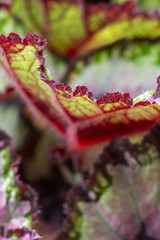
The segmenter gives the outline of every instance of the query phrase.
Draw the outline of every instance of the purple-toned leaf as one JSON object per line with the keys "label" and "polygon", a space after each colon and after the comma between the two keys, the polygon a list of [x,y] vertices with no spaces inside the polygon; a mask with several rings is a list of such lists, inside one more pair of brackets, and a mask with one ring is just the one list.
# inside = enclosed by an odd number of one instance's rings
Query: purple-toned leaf
{"label": "purple-toned leaf", "polygon": [[26,228],[31,229],[32,225],[35,221],[35,218],[37,214],[37,195],[34,191],[30,186],[23,183],[19,178],[18,171],[18,167],[20,163],[20,159],[15,153],[11,139],[7,135],[0,131],[0,201],[0,239],[11,239],[12,235],[19,237],[24,237],[18,239],[39,239],[37,234]]}
{"label": "purple-toned leaf", "polygon": [[91,239],[110,240],[143,240],[160,240],[160,160],[160,150],[159,146],[160,142],[160,125],[157,125],[150,134],[145,137],[142,143],[133,145],[127,139],[116,139],[109,144],[96,162],[90,172],[86,183],[82,184],[82,186],[73,188],[68,197],[68,201],[69,205],[65,208],[68,213],[68,220],[70,223],[66,224],[66,230],[68,227],[68,234],[61,237],[59,239],[66,239],[87,240]]}

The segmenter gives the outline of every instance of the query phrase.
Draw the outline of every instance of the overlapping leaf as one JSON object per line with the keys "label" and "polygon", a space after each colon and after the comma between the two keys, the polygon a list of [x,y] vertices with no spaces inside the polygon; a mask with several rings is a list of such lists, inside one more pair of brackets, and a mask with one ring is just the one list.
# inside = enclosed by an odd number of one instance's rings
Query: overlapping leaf
{"label": "overlapping leaf", "polygon": [[43,40],[42,42],[37,35],[28,34],[25,39],[21,39],[17,34],[10,34],[8,37],[0,36],[0,64],[4,67],[15,87],[24,100],[29,104],[31,110],[35,112],[41,120],[45,120],[51,126],[57,129],[66,139],[72,148],[76,149],[97,143],[110,140],[118,136],[122,136],[148,130],[155,125],[156,122],[160,120],[160,109],[158,105],[154,103],[152,105],[148,102],[140,102],[133,105],[132,100],[129,94],[112,93],[108,93],[96,101],[94,99],[92,93],[88,92],[87,87],[77,87],[73,93],[69,86],[66,87],[62,84],[47,80],[44,71],[44,58],[40,56],[46,44]]}
{"label": "overlapping leaf", "polygon": [[107,146],[90,172],[86,183],[81,186],[74,187],[68,196],[68,204],[65,209],[69,213],[68,217],[68,221],[65,228],[66,233],[57,239],[60,240],[84,240],[95,239],[104,240],[143,240],[160,240],[160,204],[159,200],[160,190],[160,150],[159,145],[160,141],[160,126],[158,125],[143,141],[143,143],[139,145],[132,145],[128,140],[122,139],[117,139],[111,142],[109,146]]}
{"label": "overlapping leaf", "polygon": [[0,205],[0,239],[13,239],[12,236],[15,239],[28,239],[35,240],[40,238],[34,231],[30,230],[33,222],[37,213],[37,196],[33,189],[26,185],[21,182],[18,176],[19,157],[17,157],[11,144],[11,139],[2,132],[0,132],[0,200],[1,198]]}
{"label": "overlapping leaf", "polygon": [[160,36],[159,25],[160,27],[160,20],[158,12],[151,13],[140,11],[135,8],[135,1],[128,1],[122,4],[112,4],[108,5],[104,4],[94,5],[86,5],[84,0],[48,0],[44,1],[36,0],[17,0],[13,8],[13,12],[26,23],[29,30],[40,34],[47,39],[50,50],[60,56],[72,58],[84,55],[91,51],[110,45],[120,40],[127,39],[148,39],[153,40]]}

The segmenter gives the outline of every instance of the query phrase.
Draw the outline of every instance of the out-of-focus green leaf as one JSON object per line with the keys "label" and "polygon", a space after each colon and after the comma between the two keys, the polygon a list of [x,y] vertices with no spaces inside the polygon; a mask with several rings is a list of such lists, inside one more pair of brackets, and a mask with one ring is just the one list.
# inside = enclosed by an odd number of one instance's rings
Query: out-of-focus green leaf
{"label": "out-of-focus green leaf", "polygon": [[11,13],[12,0],[7,0],[9,1],[0,1],[0,34],[8,35],[9,33],[14,32],[15,32],[21,35],[22,37],[26,33],[26,29],[25,28],[19,20],[14,16]]}
{"label": "out-of-focus green leaf", "polygon": [[[149,10],[153,9],[157,10],[155,9],[160,8],[160,1],[158,0],[154,0],[150,1],[146,0],[137,0],[138,5],[140,8]],[[127,1],[128,0],[114,0],[111,2],[119,3],[123,3]]]}

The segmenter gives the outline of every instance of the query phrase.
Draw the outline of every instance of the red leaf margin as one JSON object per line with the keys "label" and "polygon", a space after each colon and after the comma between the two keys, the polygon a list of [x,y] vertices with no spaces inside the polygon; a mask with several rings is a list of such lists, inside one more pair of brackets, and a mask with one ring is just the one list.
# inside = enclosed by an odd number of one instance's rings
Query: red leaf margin
{"label": "red leaf margin", "polygon": [[[39,36],[35,34],[27,34],[25,38],[21,39],[17,34],[11,33],[8,37],[0,36],[0,46],[3,51],[3,56],[6,63],[7,61],[7,70],[18,92],[31,109],[46,122],[55,129],[67,140],[69,147],[75,150],[79,150],[94,144],[109,141],[116,137],[134,134],[148,130],[153,127],[156,123],[160,121],[160,107],[155,104],[150,105],[150,102],[140,102],[134,105],[130,96],[128,93],[122,94],[118,93],[108,93],[96,101],[92,93],[84,86],[78,86],[73,93],[70,86],[65,87],[62,83],[57,83],[54,81],[47,80],[45,73],[44,59],[42,56],[42,52],[46,45],[46,41],[41,41]],[[39,62],[39,68],[34,71],[39,71],[40,77],[37,81],[42,81],[52,94],[53,98],[52,103],[43,101],[38,98],[38,95],[34,96],[32,92],[28,92],[24,87],[26,83],[22,84],[19,79],[17,79],[13,69],[11,68],[7,54],[11,51],[12,47],[18,44],[22,44],[24,49],[27,46],[34,46],[35,50],[35,57]],[[90,104],[89,113],[85,114],[86,106],[82,104]],[[57,115],[54,111],[50,111],[56,107],[59,111]],[[76,114],[77,109],[82,113],[80,116]],[[75,112],[69,109],[74,105]],[[64,103],[71,104],[67,108]],[[43,95],[47,94],[44,90]],[[77,101],[75,105],[74,101]]]}

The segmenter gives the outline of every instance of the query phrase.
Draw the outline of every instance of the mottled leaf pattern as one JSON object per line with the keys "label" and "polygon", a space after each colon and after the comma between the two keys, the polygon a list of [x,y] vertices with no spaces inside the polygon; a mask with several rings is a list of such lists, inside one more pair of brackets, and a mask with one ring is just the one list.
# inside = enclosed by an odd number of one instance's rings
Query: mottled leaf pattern
{"label": "mottled leaf pattern", "polygon": [[118,136],[123,136],[128,134],[132,134],[147,130],[154,126],[160,119],[160,111],[159,107],[155,102],[151,105],[149,101],[145,103],[141,101],[133,105],[132,100],[129,94],[112,93],[108,93],[96,101],[90,91],[89,93],[85,86],[79,87],[73,92],[69,86],[66,87],[62,84],[46,79],[44,64],[44,58],[40,55],[46,44],[44,41],[40,41],[38,35],[27,34],[26,39],[21,39],[17,34],[10,34],[8,37],[0,36],[0,64],[4,67],[15,87],[24,100],[29,104],[30,108],[39,117],[53,127],[56,128],[61,135],[66,138],[68,142],[73,149],[77,149],[88,145],[110,140]]}
{"label": "mottled leaf pattern", "polygon": [[109,144],[94,165],[90,172],[86,183],[81,186],[73,188],[68,197],[68,206],[65,208],[69,215],[67,220],[72,224],[72,229],[70,224],[66,225],[66,227],[68,234],[61,235],[59,239],[86,240],[92,239],[109,240],[143,240],[160,240],[160,205],[159,201],[160,189],[159,182],[160,184],[160,150],[159,146],[160,132],[160,126],[158,126],[143,140],[142,144],[132,145],[128,140],[116,139]]}
{"label": "mottled leaf pattern", "polygon": [[[37,213],[37,196],[33,189],[27,185],[23,184],[20,180],[18,176],[18,168],[20,160],[16,155],[13,148],[11,143],[11,139],[2,132],[0,132],[0,200],[1,198],[0,205],[0,239],[12,239],[12,235],[17,239],[39,239],[38,235],[34,231],[26,230],[31,228],[32,224],[35,217]],[[17,238],[19,237],[25,237],[23,238]]]}
{"label": "mottled leaf pattern", "polygon": [[[26,100],[26,101],[30,103],[31,109],[33,108],[35,112],[40,108],[44,116],[47,115],[48,119],[51,119],[51,121],[56,121],[59,128],[63,133],[64,131],[65,125],[59,113],[59,110],[55,103],[53,98],[53,94],[51,89],[43,80],[43,65],[44,59],[40,55],[40,53],[43,49],[46,44],[44,41],[40,41],[39,37],[36,35],[27,35],[23,42],[18,35],[14,34],[10,34],[8,38],[2,36],[0,39],[1,44],[0,57],[0,62],[2,65],[4,67],[20,93]],[[46,106],[51,106],[52,104],[52,108],[51,108]],[[38,54],[39,56],[34,55]],[[36,108],[34,107],[36,104]]]}

